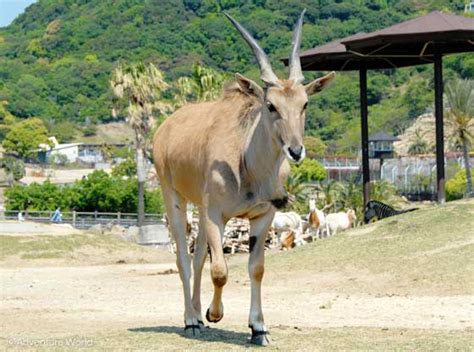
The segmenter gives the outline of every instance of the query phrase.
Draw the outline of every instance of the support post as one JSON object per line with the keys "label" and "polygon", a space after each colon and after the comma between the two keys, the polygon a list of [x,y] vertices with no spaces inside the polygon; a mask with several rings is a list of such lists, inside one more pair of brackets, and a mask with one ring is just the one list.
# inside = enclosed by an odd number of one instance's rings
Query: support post
{"label": "support post", "polygon": [[436,53],[434,57],[434,72],[435,94],[435,116],[436,138],[436,153],[437,175],[437,197],[438,203],[442,204],[445,203],[445,173],[444,150],[444,137],[443,114],[443,85],[442,62],[442,56],[440,53]]}
{"label": "support post", "polygon": [[362,163],[363,185],[363,194],[364,206],[368,203],[370,195],[370,173],[369,164],[368,121],[368,114],[367,91],[367,68],[361,68],[359,72],[360,84],[360,99],[361,121],[361,132],[362,154]]}

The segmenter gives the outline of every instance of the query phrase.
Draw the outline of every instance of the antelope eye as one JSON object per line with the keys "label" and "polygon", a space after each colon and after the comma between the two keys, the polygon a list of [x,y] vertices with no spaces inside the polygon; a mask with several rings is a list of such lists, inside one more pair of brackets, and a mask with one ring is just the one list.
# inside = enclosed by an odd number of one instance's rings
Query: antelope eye
{"label": "antelope eye", "polygon": [[267,102],[266,104],[268,109],[271,112],[275,112],[276,110],[276,109],[272,103],[268,101]]}

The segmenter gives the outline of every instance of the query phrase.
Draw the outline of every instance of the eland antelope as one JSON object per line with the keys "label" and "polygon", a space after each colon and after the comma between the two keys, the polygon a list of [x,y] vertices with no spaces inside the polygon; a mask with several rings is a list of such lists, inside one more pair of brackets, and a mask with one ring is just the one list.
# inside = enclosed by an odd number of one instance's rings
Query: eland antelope
{"label": "eland antelope", "polygon": [[[254,38],[231,15],[225,14],[253,51],[259,65],[264,87],[237,73],[233,84],[224,89],[223,96],[217,101],[186,105],[179,109],[164,121],[154,136],[153,148],[154,162],[161,185],[172,234],[177,246],[177,264],[183,288],[184,300],[184,318],[186,334],[193,336],[198,335],[204,326],[202,317],[200,292],[202,271],[209,247],[214,294],[206,315],[208,322],[218,322],[224,317],[224,307],[222,301],[223,288],[228,279],[228,272],[222,246],[225,223],[232,217],[248,218],[250,222],[250,252],[248,268],[251,284],[251,295],[249,323],[252,333],[251,342],[260,345],[266,345],[270,341],[263,317],[261,297],[261,283],[264,272],[264,245],[268,230],[277,208],[283,207],[289,198],[283,186],[289,172],[289,162],[301,162],[305,156],[303,141],[306,107],[310,96],[324,89],[334,77],[334,71],[305,85],[299,55],[304,10],[297,22],[293,37],[290,59],[289,80],[279,79],[273,71],[269,59]],[[194,283],[191,289],[191,263],[186,244],[186,202],[193,202],[199,209],[199,232],[193,259]]]}

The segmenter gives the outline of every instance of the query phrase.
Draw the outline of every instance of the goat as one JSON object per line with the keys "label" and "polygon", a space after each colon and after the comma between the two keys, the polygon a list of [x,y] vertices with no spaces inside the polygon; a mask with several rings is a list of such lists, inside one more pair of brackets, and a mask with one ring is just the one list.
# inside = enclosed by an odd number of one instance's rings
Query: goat
{"label": "goat", "polygon": [[354,209],[350,209],[345,212],[332,213],[327,215],[326,217],[329,229],[332,235],[334,235],[340,230],[345,230],[351,228],[353,224],[357,219]]}

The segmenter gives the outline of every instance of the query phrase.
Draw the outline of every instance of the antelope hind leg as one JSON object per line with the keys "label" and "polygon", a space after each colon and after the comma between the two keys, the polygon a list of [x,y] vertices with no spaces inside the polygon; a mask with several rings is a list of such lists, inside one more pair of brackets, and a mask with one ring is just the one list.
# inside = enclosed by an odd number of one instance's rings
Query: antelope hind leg
{"label": "antelope hind leg", "polygon": [[162,188],[171,231],[176,244],[177,265],[182,283],[185,307],[184,316],[185,334],[190,337],[195,337],[200,335],[200,329],[199,320],[192,303],[190,282],[191,276],[191,263],[186,240],[186,200],[179,195],[175,190],[163,183]]}

